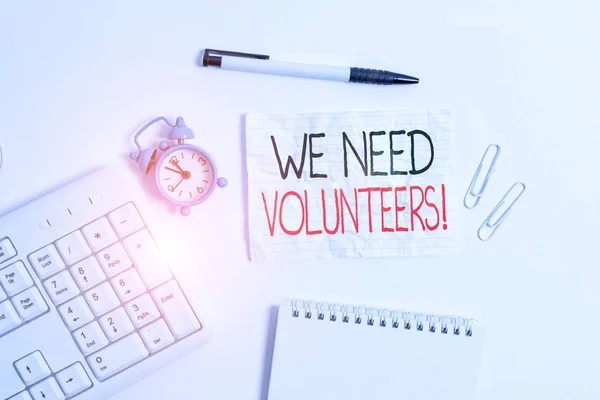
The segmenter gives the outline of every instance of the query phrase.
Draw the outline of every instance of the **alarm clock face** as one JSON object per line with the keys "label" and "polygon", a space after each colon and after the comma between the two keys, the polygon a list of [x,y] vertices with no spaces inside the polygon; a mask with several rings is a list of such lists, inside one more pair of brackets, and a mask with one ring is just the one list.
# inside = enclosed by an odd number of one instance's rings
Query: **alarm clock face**
{"label": "alarm clock face", "polygon": [[165,152],[157,162],[156,171],[157,183],[162,194],[169,200],[176,204],[183,206],[189,206],[198,204],[202,202],[211,194],[214,189],[216,178],[216,171],[215,166],[210,157],[202,150],[196,146],[188,145],[180,145],[173,147]]}

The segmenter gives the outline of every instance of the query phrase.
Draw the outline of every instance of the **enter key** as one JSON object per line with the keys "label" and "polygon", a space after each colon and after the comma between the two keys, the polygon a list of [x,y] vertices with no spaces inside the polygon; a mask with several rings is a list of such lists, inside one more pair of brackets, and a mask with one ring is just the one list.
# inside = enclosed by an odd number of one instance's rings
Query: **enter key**
{"label": "enter key", "polygon": [[179,339],[192,333],[200,329],[201,325],[195,314],[175,280],[171,280],[153,291],[152,295],[162,314],[166,320],[176,339]]}

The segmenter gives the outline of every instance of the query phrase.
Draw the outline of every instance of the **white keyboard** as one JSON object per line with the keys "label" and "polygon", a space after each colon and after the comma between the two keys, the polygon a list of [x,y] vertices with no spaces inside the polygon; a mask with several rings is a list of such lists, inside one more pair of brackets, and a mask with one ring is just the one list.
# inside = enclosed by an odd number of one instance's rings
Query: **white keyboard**
{"label": "white keyboard", "polygon": [[121,170],[102,170],[47,195],[26,206],[0,218],[0,399],[22,400],[105,399],[201,345],[207,341],[206,328],[189,301],[176,277],[163,258],[144,217],[151,210],[136,178]]}

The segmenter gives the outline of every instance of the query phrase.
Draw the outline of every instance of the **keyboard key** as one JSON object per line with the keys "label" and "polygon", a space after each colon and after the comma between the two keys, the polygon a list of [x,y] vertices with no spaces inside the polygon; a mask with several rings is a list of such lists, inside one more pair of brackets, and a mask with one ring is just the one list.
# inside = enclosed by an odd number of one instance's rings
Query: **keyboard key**
{"label": "keyboard key", "polygon": [[2,286],[0,286],[0,302],[1,302],[7,298],[7,295],[2,288]]}
{"label": "keyboard key", "polygon": [[106,217],[103,217],[82,228],[82,232],[93,250],[95,252],[104,248],[116,242],[117,241],[117,237]]}
{"label": "keyboard key", "polygon": [[20,359],[13,364],[15,368],[25,384],[28,386],[39,381],[44,378],[50,375],[51,371],[42,354],[40,351],[36,351]]}
{"label": "keyboard key", "polygon": [[70,271],[64,271],[50,278],[43,283],[50,297],[56,306],[57,305],[61,304],[71,299],[80,293],[79,289],[69,272]]}
{"label": "keyboard key", "polygon": [[57,272],[61,271],[65,266],[54,245],[51,244],[35,252],[27,257],[34,268],[40,279],[44,279]]}
{"label": "keyboard key", "polygon": [[78,285],[82,291],[88,290],[105,280],[106,276],[95,257],[88,257],[70,268],[71,274],[75,279]]}
{"label": "keyboard key", "polygon": [[33,281],[23,262],[19,261],[0,270],[0,283],[8,295],[12,296],[32,286],[33,286]]}
{"label": "keyboard key", "polygon": [[7,261],[17,255],[17,251],[8,237],[7,237],[0,239],[0,264],[1,264],[6,261]]}
{"label": "keyboard key", "polygon": [[51,377],[33,386],[29,390],[34,399],[35,400],[65,400],[65,396],[57,382],[54,377]]}
{"label": "keyboard key", "polygon": [[33,399],[28,391],[23,391],[9,398],[8,400],[33,400]]}
{"label": "keyboard key", "polygon": [[97,317],[117,307],[120,303],[118,298],[111,286],[108,282],[104,282],[104,283],[92,289],[85,293],[85,297],[88,303]]}
{"label": "keyboard key", "polygon": [[134,331],[134,327],[124,309],[122,307],[106,314],[99,319],[100,324],[110,341],[115,341],[128,334]]}
{"label": "keyboard key", "polygon": [[91,254],[91,250],[80,231],[76,231],[59,240],[56,242],[56,246],[60,254],[67,265],[71,265],[83,259]]}
{"label": "keyboard key", "polygon": [[87,360],[97,379],[102,381],[117,373],[122,371],[140,361],[148,356],[148,351],[137,333],[134,333],[114,343],[93,355],[89,356]]}
{"label": "keyboard key", "polygon": [[138,296],[146,291],[144,284],[135,268],[132,268],[115,277],[110,281],[122,302],[126,302]]}
{"label": "keyboard key", "polygon": [[42,296],[37,287],[33,287],[28,289],[12,298],[12,303],[21,317],[25,321],[29,321],[48,311],[48,306]]}
{"label": "keyboard key", "polygon": [[69,329],[72,330],[76,329],[86,324],[94,319],[94,315],[86,302],[82,296],[79,296],[74,299],[62,305],[58,309],[64,321]]}
{"label": "keyboard key", "polygon": [[99,323],[95,321],[74,332],[73,335],[77,343],[84,355],[88,355],[106,346],[109,342],[100,327]]}
{"label": "keyboard key", "polygon": [[178,285],[173,279],[167,283],[154,290],[152,294],[163,316],[177,339],[184,337],[191,333],[200,329],[201,325]]}
{"label": "keyboard key", "polygon": [[97,254],[97,257],[107,275],[111,277],[116,275],[123,271],[132,267],[133,263],[121,243],[116,243],[116,244],[104,250]]}
{"label": "keyboard key", "polygon": [[128,235],[142,228],[144,224],[136,208],[133,203],[129,203],[110,213],[108,217],[112,225],[117,232],[119,237],[123,238]]}
{"label": "keyboard key", "polygon": [[92,383],[81,363],[78,362],[58,372],[55,376],[62,390],[68,398],[78,394],[92,386]]}
{"label": "keyboard key", "polygon": [[166,347],[174,342],[173,336],[167,325],[163,319],[160,319],[141,329],[140,333],[143,340],[150,352],[150,353],[154,353]]}
{"label": "keyboard key", "polygon": [[159,251],[154,241],[147,230],[144,229],[126,238],[123,242],[127,250],[132,257],[135,265],[144,281],[149,288],[153,288],[171,278],[171,272]]}
{"label": "keyboard key", "polygon": [[157,308],[149,294],[145,294],[126,304],[126,311],[133,322],[136,328],[143,326],[155,320],[161,316]]}
{"label": "keyboard key", "polygon": [[22,324],[22,322],[20,317],[11,302],[9,300],[0,303],[0,336],[9,331]]}

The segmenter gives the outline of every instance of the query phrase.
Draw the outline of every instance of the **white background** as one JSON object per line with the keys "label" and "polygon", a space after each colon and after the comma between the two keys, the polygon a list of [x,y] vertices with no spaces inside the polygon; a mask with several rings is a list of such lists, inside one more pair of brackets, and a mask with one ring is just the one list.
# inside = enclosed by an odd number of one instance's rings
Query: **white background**
{"label": "white background", "polygon": [[[284,297],[310,298],[471,315],[485,322],[487,334],[483,350],[478,393],[480,399],[593,399],[600,398],[598,333],[600,329],[597,256],[600,195],[596,157],[600,143],[600,103],[598,2],[409,1],[363,2],[314,0],[294,1],[104,1],[94,2],[4,2],[0,3],[0,141],[6,154],[0,176],[0,215],[99,166],[124,161],[133,147],[132,134],[148,120],[159,115],[184,116],[197,135],[196,143],[207,149],[231,184],[184,219],[173,212],[160,226],[171,231],[178,251],[172,257],[187,260],[189,276],[209,300],[207,319],[216,332],[211,343],[119,395],[115,399],[148,398],[265,399],[274,324],[273,307]],[[282,264],[248,262],[247,251],[243,114],[251,112],[296,112],[437,107],[452,109],[456,136],[456,179],[462,196],[486,146],[494,141],[502,146],[502,153],[488,190],[476,210],[460,209],[462,254],[452,258],[355,259]],[[419,86],[384,87],[255,75],[197,67],[196,58],[204,47],[271,54],[274,59],[387,69],[421,77]],[[527,191],[493,241],[482,243],[475,238],[476,228],[510,185],[517,179],[527,183]],[[156,128],[144,138],[145,145],[155,144],[164,128]],[[156,200],[157,213],[167,208],[164,202]]]}

